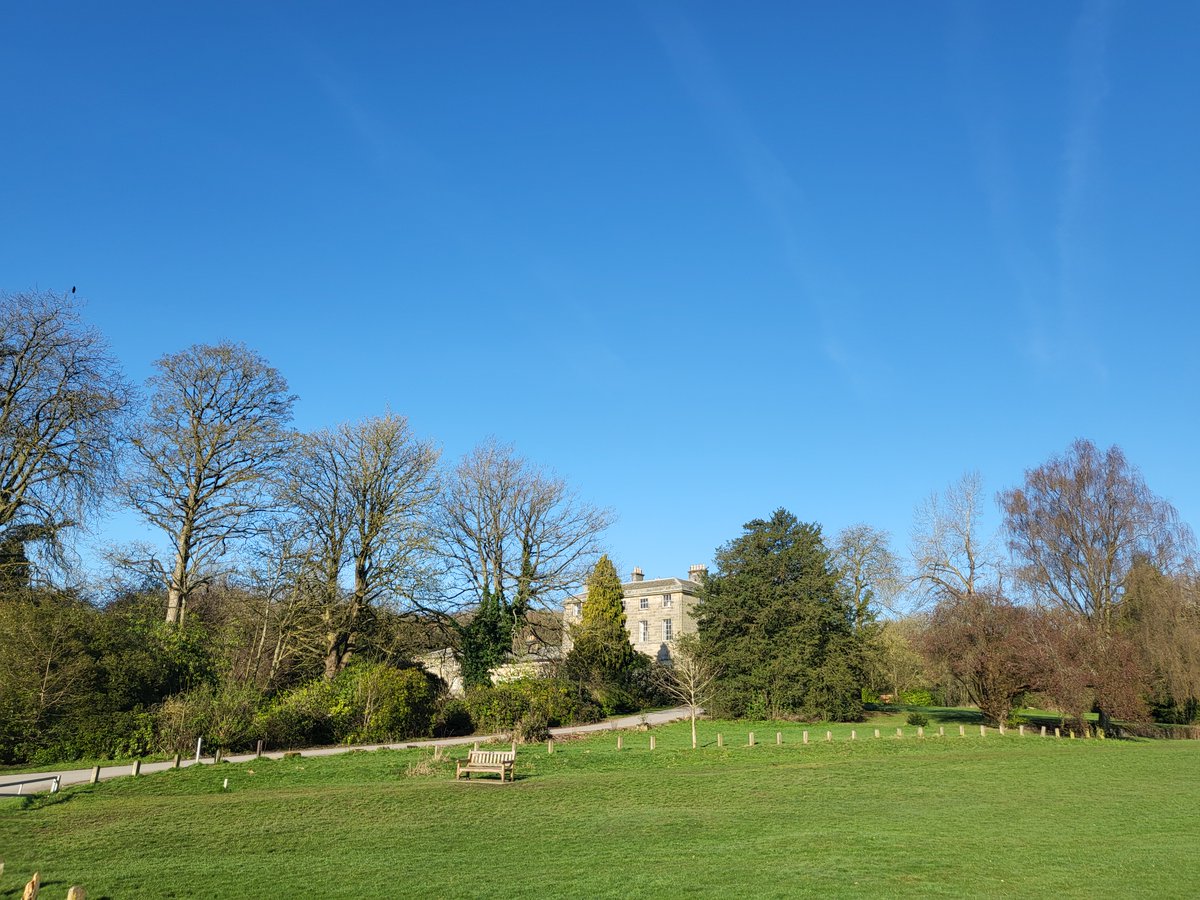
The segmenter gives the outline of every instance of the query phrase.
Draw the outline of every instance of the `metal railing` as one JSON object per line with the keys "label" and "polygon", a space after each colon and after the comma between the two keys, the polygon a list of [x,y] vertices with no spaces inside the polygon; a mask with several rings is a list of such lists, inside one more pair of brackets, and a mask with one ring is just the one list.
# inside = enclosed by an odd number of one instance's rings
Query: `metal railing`
{"label": "metal railing", "polygon": [[[56,793],[59,789],[61,776],[56,775],[30,779],[0,783],[0,796],[19,796],[23,794],[24,786],[31,784],[37,784],[45,782],[50,782],[50,786],[49,793]],[[17,791],[13,794],[6,793],[8,788],[16,787]]]}

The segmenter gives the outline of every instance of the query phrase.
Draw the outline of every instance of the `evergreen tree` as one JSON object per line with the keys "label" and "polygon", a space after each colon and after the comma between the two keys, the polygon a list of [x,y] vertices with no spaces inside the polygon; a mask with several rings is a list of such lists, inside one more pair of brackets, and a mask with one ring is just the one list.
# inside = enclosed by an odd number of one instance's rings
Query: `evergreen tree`
{"label": "evergreen tree", "polygon": [[617,712],[639,707],[642,703],[649,665],[647,659],[632,647],[627,633],[623,588],[614,566],[607,556],[601,556],[587,581],[587,596],[582,607],[582,621],[573,636],[574,642],[565,664],[566,673],[608,713]]}
{"label": "evergreen tree", "polygon": [[763,717],[794,716],[810,719],[851,719],[860,717],[864,666],[863,649],[854,629],[854,609],[816,524],[802,523],[785,509],[778,509],[769,520],[755,520],[744,526],[745,534],[716,551],[717,572],[705,581],[697,609],[698,628],[710,658],[721,670],[713,708],[726,715]]}
{"label": "evergreen tree", "polygon": [[477,613],[468,625],[461,630],[460,661],[464,685],[469,686],[490,685],[490,671],[502,664],[511,649],[513,632],[513,618],[503,599],[485,591],[481,599]]}

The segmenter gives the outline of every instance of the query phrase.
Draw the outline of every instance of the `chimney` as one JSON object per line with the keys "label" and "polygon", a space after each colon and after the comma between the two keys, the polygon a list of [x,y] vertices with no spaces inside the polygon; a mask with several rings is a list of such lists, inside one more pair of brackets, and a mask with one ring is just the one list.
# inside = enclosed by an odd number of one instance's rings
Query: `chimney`
{"label": "chimney", "polygon": [[642,582],[644,578],[643,570],[639,567],[635,567],[632,572],[631,577],[631,582]]}
{"label": "chimney", "polygon": [[689,567],[688,576],[688,580],[699,584],[707,573],[707,566],[697,564]]}

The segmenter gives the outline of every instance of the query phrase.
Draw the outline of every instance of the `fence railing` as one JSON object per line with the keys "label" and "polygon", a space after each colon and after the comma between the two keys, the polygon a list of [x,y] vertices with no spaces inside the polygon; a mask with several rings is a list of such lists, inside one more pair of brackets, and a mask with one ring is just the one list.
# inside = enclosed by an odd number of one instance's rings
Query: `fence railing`
{"label": "fence railing", "polygon": [[[19,796],[23,794],[26,785],[50,782],[49,793],[56,793],[59,789],[61,776],[57,775],[51,775],[38,778],[0,783],[0,796]],[[17,787],[16,793],[9,793],[8,788]]]}

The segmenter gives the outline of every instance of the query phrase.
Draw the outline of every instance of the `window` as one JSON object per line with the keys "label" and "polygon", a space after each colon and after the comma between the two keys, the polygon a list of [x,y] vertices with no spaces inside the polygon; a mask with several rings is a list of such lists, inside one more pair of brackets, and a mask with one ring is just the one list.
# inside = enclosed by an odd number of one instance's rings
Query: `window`
{"label": "window", "polygon": [[649,599],[644,597],[640,599],[640,609],[645,610],[649,608]]}
{"label": "window", "polygon": [[673,636],[673,625],[671,619],[664,619],[662,625],[662,638],[664,642],[671,641]]}
{"label": "window", "polygon": [[664,594],[662,597],[662,608],[671,608],[673,604],[673,599],[671,594]]}
{"label": "window", "polygon": [[644,643],[648,641],[649,628],[649,624],[646,620],[639,623],[639,642]]}

